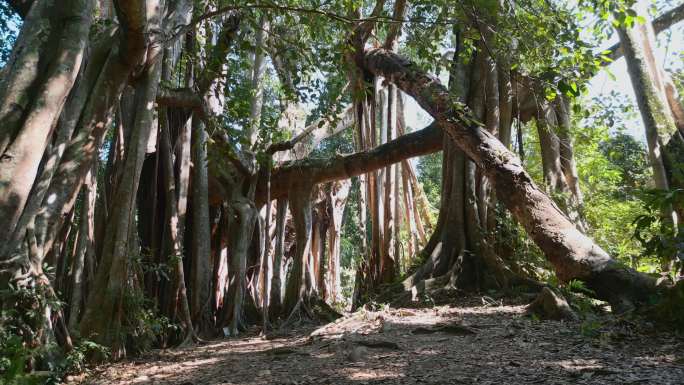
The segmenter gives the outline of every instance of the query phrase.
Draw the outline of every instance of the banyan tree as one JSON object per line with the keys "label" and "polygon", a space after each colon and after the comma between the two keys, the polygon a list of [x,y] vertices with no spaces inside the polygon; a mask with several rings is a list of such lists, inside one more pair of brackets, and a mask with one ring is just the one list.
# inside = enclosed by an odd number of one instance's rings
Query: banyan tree
{"label": "banyan tree", "polygon": [[[541,250],[560,282],[582,281],[595,297],[608,302],[615,311],[626,311],[672,288],[617,261],[590,238],[570,135],[573,99],[609,56],[626,55],[633,80],[643,82],[644,118],[659,186],[666,189],[680,186],[672,165],[680,160],[682,104],[658,66],[638,58],[649,55],[639,36],[652,36],[684,18],[681,5],[657,18],[619,26],[620,45],[601,55],[580,40],[578,25],[562,19],[569,11],[554,1],[349,1],[103,0],[9,0],[22,26],[0,79],[0,307],[20,310],[24,339],[33,346],[55,342],[66,350],[83,338],[110,348],[113,358],[123,357],[135,344],[136,320],[153,313],[181,326],[168,344],[188,343],[220,335],[237,335],[253,324],[266,330],[300,316],[331,315],[342,297],[340,253],[344,218],[358,222],[360,261],[355,271],[354,302],[400,281],[408,291],[449,284],[465,290],[522,286],[534,291],[544,286],[498,243],[497,223],[512,218]],[[543,184],[535,183],[512,148],[513,128],[534,120],[541,144]],[[434,219],[412,158],[442,151],[441,201]],[[420,108],[432,118],[424,127],[409,127],[405,117]],[[422,258],[420,266],[406,274],[406,261]],[[618,3],[610,12],[633,12],[629,4]],[[347,203],[354,195],[354,212]],[[535,32],[544,27],[545,39]]]}

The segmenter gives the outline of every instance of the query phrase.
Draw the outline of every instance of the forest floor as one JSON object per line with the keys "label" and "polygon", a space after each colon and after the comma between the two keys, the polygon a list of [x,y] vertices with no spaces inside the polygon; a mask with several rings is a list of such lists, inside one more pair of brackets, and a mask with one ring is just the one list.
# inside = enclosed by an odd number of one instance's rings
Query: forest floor
{"label": "forest floor", "polygon": [[289,332],[267,339],[254,335],[214,341],[188,348],[151,352],[140,358],[97,368],[83,378],[72,378],[72,383],[95,384],[172,384],[179,385],[220,384],[250,385],[255,384],[468,384],[684,384],[684,338],[658,330],[655,326],[617,318],[609,314],[586,316],[577,321],[541,321],[524,315],[526,307],[519,301],[470,296],[448,304],[426,308],[387,308],[377,311],[361,310],[322,327],[301,325]]}

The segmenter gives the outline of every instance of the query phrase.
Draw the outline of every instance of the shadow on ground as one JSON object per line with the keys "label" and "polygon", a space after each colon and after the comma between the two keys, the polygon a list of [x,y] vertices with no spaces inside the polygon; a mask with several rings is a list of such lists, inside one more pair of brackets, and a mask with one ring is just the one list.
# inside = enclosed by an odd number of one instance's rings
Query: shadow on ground
{"label": "shadow on ground", "polygon": [[[684,341],[670,334],[645,331],[633,324],[608,317],[572,322],[537,321],[524,316],[524,306],[483,301],[479,296],[459,304],[426,309],[389,309],[375,312],[360,311],[318,329],[303,327],[291,335],[270,340],[253,337],[221,340],[186,349],[154,352],[143,358],[101,368],[83,382],[89,384],[233,384],[237,385],[276,384],[583,384],[684,384]],[[442,328],[443,324],[463,326],[464,332],[451,328]]]}

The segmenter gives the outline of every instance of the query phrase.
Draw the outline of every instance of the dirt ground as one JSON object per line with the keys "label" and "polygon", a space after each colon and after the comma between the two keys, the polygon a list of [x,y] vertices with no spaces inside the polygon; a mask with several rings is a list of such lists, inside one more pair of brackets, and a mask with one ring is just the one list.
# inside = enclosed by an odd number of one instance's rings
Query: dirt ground
{"label": "dirt ground", "polygon": [[143,357],[98,368],[83,378],[72,378],[71,383],[96,384],[233,384],[237,385],[258,384],[587,384],[684,384],[684,339],[658,330],[652,324],[640,325],[610,316],[600,316],[572,322],[541,321],[525,316],[525,306],[512,303],[504,303],[481,297],[472,297],[453,304],[425,309],[389,308],[378,311],[359,311],[322,327],[303,326],[272,339],[255,336],[218,340],[184,349],[152,352]]}

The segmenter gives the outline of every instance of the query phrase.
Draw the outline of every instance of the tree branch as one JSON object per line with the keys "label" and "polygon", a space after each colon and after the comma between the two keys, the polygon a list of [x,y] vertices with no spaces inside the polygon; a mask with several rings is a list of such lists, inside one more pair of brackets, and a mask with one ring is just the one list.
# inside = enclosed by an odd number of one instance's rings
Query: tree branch
{"label": "tree branch", "polygon": [[208,64],[197,84],[200,94],[203,95],[208,91],[215,80],[223,76],[223,69],[226,56],[232,44],[241,22],[241,17],[239,13],[234,12],[227,16],[222,25],[219,40],[212,50],[211,55],[207,59]]}
{"label": "tree branch", "polygon": [[[678,6],[664,13],[651,21],[655,32],[657,34],[667,29],[681,21],[684,20],[684,2]],[[623,56],[623,51],[619,42],[607,49],[612,52],[606,56],[612,60],[608,61],[604,60],[602,64],[603,67],[618,59]]]}
{"label": "tree branch", "polygon": [[201,109],[203,102],[200,96],[190,88],[180,88],[172,89],[160,87],[157,94],[156,101],[159,104],[169,107],[195,109]]}
{"label": "tree branch", "polygon": [[[399,36],[401,33],[402,23],[395,23],[397,24],[392,24],[389,28],[385,42],[384,47],[388,49],[392,49],[397,41]],[[394,20],[403,20],[405,16],[407,9],[407,0],[396,0],[394,5],[393,16]]]}
{"label": "tree branch", "polygon": [[[295,156],[300,156],[307,155],[310,149],[314,148],[323,140],[354,124],[354,110],[352,106],[347,106],[338,118],[333,121],[324,117],[316,120],[308,126],[301,132],[291,139],[287,141],[276,143],[270,146],[267,152],[272,154],[279,151],[283,151],[295,149]],[[308,137],[312,137],[310,143],[304,143],[303,140]],[[334,126],[330,124],[335,122]]]}
{"label": "tree branch", "polygon": [[[292,180],[302,179],[303,174],[315,184],[350,178],[385,167],[413,157],[430,154],[442,150],[443,133],[436,123],[432,123],[424,129],[407,134],[367,151],[363,151],[347,155],[321,159],[306,159],[289,162],[273,170],[271,177],[271,199],[276,199],[286,196],[288,187]],[[261,199],[265,199],[265,181],[260,179],[256,195]]]}
{"label": "tree branch", "polygon": [[10,7],[23,19],[25,18],[34,2],[34,0],[9,0],[8,2]]}

